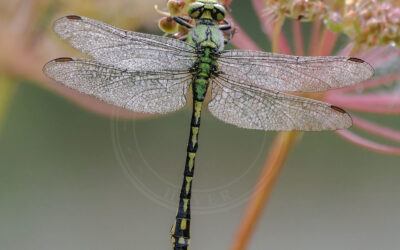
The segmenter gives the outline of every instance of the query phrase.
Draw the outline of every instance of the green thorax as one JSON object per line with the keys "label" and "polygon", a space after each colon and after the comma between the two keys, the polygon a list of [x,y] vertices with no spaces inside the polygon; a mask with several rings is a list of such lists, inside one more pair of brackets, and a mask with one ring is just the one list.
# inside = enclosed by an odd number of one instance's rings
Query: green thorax
{"label": "green thorax", "polygon": [[222,32],[217,25],[212,19],[205,18],[201,18],[196,20],[196,24],[189,33],[188,37],[187,42],[193,46],[197,49],[206,48],[211,48],[217,51],[222,51],[224,47],[224,37]]}
{"label": "green thorax", "polygon": [[192,84],[194,96],[195,100],[202,101],[204,100],[209,84],[209,79],[215,77],[217,73],[217,66],[216,61],[220,50],[223,50],[224,44],[224,38],[222,33],[216,23],[211,19],[206,18],[196,19],[196,24],[190,32],[188,37],[187,42],[196,48],[198,58],[192,69],[192,72],[194,76],[194,80]]}
{"label": "green thorax", "polygon": [[203,47],[199,49],[198,58],[196,62],[192,68],[193,80],[192,85],[193,91],[194,97],[193,95],[195,101],[203,101],[205,97],[209,84],[210,79],[214,78],[217,74],[217,69],[216,60],[219,53],[213,48],[207,47]]}

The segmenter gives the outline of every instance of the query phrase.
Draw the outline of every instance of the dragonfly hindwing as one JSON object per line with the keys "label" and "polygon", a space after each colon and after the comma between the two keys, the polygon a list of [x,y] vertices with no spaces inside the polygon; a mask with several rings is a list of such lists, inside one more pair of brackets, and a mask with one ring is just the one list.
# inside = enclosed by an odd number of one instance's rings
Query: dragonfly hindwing
{"label": "dragonfly hindwing", "polygon": [[237,126],[243,128],[265,130],[288,131],[292,130],[313,131],[344,129],[350,127],[352,123],[351,117],[343,110],[326,103],[273,91],[261,89],[247,85],[242,85],[228,79],[223,76],[220,76],[213,80],[212,99],[208,106],[211,113],[216,117],[223,121]]}
{"label": "dragonfly hindwing", "polygon": [[111,104],[138,112],[153,113],[165,113],[174,111],[184,106],[186,102],[186,92],[191,80],[192,76],[188,71],[174,71],[142,72],[122,70],[118,68],[102,64],[94,61],[69,58],[66,57],[53,60],[46,64],[43,69],[45,74],[56,81],[61,83],[82,93],[89,94],[94,96]]}

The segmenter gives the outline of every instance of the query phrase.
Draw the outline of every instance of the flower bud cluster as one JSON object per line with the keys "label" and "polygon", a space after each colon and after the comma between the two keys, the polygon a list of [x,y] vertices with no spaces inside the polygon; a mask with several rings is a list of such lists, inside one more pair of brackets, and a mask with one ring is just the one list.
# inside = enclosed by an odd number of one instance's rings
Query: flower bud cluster
{"label": "flower bud cluster", "polygon": [[366,45],[367,47],[389,45],[400,46],[400,7],[396,5],[397,1],[371,0],[328,0],[324,1],[312,0],[292,0],[288,1],[278,0],[264,0],[268,12],[272,11],[274,15],[286,17],[303,21],[312,21],[318,19],[322,19],[327,28],[335,32],[343,32],[359,45]]}
{"label": "flower bud cluster", "polygon": [[356,43],[366,45],[370,47],[375,46],[389,45],[400,46],[400,7],[393,7],[392,1],[366,0],[352,1],[346,0],[346,11],[343,16],[342,24],[343,28],[343,32],[356,42]]}
{"label": "flower bud cluster", "polygon": [[267,8],[274,10],[275,14],[279,16],[284,16],[289,18],[296,19],[303,21],[311,21],[325,15],[326,11],[326,6],[323,1],[315,0],[266,0],[266,4]]}
{"label": "flower bud cluster", "polygon": [[180,25],[173,20],[173,16],[177,16],[182,17],[189,18],[187,15],[187,9],[190,3],[195,2],[194,0],[167,0],[167,11],[165,12],[158,11],[165,17],[160,18],[158,22],[159,26],[160,29],[164,32],[168,34],[182,33],[182,35],[184,35],[188,32],[186,28]]}

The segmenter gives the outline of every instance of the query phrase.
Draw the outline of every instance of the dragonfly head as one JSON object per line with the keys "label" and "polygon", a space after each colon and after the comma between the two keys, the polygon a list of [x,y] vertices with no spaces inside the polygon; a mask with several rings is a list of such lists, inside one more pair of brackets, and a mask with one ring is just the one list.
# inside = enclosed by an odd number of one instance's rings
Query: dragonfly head
{"label": "dragonfly head", "polygon": [[188,10],[188,14],[191,18],[196,19],[211,19],[215,21],[223,21],[226,15],[226,11],[223,5],[219,4],[216,0],[201,0],[190,4]]}

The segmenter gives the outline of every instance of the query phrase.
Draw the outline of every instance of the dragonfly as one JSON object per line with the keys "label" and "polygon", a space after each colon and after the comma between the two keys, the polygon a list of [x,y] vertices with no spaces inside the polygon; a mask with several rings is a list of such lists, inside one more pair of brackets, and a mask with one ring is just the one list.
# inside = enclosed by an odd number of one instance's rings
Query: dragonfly
{"label": "dragonfly", "polygon": [[218,119],[241,128],[271,131],[315,131],[345,129],[352,125],[352,120],[349,114],[341,108],[327,103],[290,94],[284,92],[317,92],[353,85],[372,77],[375,71],[368,63],[359,58],[339,56],[315,57],[305,57],[256,51],[236,50],[224,50],[225,39],[223,32],[231,28],[229,22],[225,19],[226,9],[215,0],[200,0],[190,4],[186,14],[196,22],[192,26],[185,17],[173,17],[175,21],[190,30],[185,40],[124,30],[86,17],[70,15],[57,20],[54,25],[55,32],[72,46],[93,59],[83,59],[64,57],[52,60],[44,66],[43,71],[50,78],[82,93],[91,95],[113,105],[138,112],[163,114],[175,111],[185,106],[188,91],[192,92],[192,112],[182,187],[175,221],[170,232],[173,250],[187,250],[190,244],[191,202],[192,185],[198,141],[201,113],[206,95],[211,90],[211,100],[208,104],[208,110]]}

